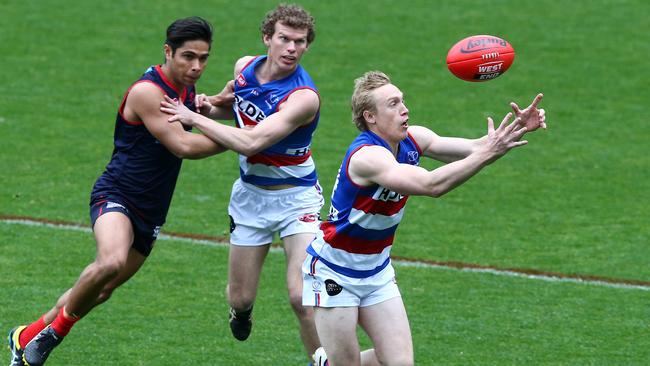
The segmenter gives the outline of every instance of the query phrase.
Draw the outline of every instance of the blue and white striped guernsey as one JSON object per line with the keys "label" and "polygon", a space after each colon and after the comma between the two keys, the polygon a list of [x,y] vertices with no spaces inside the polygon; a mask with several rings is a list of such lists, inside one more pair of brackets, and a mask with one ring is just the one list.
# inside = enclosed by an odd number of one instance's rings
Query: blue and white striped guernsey
{"label": "blue and white striped guernsey", "polygon": [[[314,162],[311,155],[311,140],[318,123],[320,110],[310,123],[294,130],[291,134],[280,141],[257,154],[249,157],[239,154],[241,180],[247,183],[258,185],[275,185],[288,184],[298,186],[313,186],[318,181]],[[316,87],[307,72],[299,64],[292,74],[282,79],[272,81],[261,85],[255,75],[255,68],[260,65],[266,60],[268,56],[258,56],[246,65],[236,79],[234,88],[235,94],[235,101],[233,107],[238,127],[242,128],[263,123],[267,116],[278,111],[278,107],[294,92],[301,89],[311,89],[317,93]]]}
{"label": "blue and white striped guernsey", "polygon": [[[359,278],[370,277],[385,268],[390,263],[390,253],[396,229],[402,218],[408,197],[376,184],[366,187],[359,186],[350,180],[348,173],[348,167],[351,156],[364,146],[375,145],[390,149],[389,145],[373,132],[365,131],[356,138],[348,149],[341,165],[333,191],[328,219],[320,225],[321,232],[307,249],[308,253],[324,263],[333,270],[348,277]],[[410,134],[399,143],[396,159],[399,163],[415,165],[419,165],[421,150]]]}

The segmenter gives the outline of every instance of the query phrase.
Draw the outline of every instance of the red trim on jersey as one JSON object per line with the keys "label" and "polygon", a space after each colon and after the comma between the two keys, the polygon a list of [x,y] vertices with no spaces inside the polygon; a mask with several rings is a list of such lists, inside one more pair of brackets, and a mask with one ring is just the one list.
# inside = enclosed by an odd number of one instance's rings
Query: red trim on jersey
{"label": "red trim on jersey", "polygon": [[143,125],[143,121],[130,121],[125,118],[123,113],[126,100],[132,88],[138,84],[146,82],[150,83],[154,85],[162,91],[163,95],[167,94],[162,87],[151,80],[138,80],[130,86],[126,92],[118,109],[118,113],[125,122],[130,125]]}
{"label": "red trim on jersey", "polygon": [[408,197],[404,195],[404,198],[397,202],[391,201],[384,201],[376,200],[371,197],[367,196],[363,196],[359,195],[355,200],[352,206],[355,209],[364,211],[365,213],[374,214],[379,214],[389,216],[396,214],[405,206]]}
{"label": "red trim on jersey", "polygon": [[300,165],[306,161],[311,157],[311,150],[306,154],[301,156],[279,155],[271,155],[257,154],[246,159],[249,164],[263,164],[269,166],[276,166],[276,167]]}
{"label": "red trim on jersey", "polygon": [[183,86],[183,90],[184,91],[180,92],[179,91],[175,85],[171,83],[171,82],[164,73],[161,68],[161,65],[156,65],[155,68],[156,71],[160,76],[163,82],[173,90],[175,91],[181,100],[181,102],[185,102],[186,95],[187,91],[187,87]]}
{"label": "red trim on jersey", "polygon": [[419,155],[422,155],[422,150],[419,146],[417,142],[413,136],[409,133],[407,132],[408,135],[415,146],[417,148]]}
{"label": "red trim on jersey", "polygon": [[272,113],[276,113],[278,110],[279,106],[283,103],[288,99],[290,95],[299,90],[306,89],[311,90],[316,93],[317,96],[319,100],[319,107],[315,114],[313,119],[308,123],[299,127],[300,128],[308,126],[315,121],[315,120],[319,114],[320,110],[320,96],[318,92],[318,91],[311,87],[307,86],[301,86],[293,89],[286,94],[276,105]]}
{"label": "red trim on jersey", "polygon": [[255,56],[253,56],[253,58],[244,65],[241,69],[239,73],[241,74],[250,64],[258,58],[261,56],[259,55]]}
{"label": "red trim on jersey", "polygon": [[354,182],[350,176],[349,171],[349,166],[351,158],[357,151],[366,146],[376,146],[372,144],[364,144],[359,146],[351,152],[348,156],[347,163],[346,162],[345,172],[349,182],[355,186],[356,187],[362,189],[370,187],[371,186],[362,186]]}
{"label": "red trim on jersey", "polygon": [[[246,114],[239,110],[236,111],[244,125],[245,126],[256,126],[258,123],[249,118]],[[241,128],[239,125],[237,126]]]}
{"label": "red trim on jersey", "polygon": [[319,107],[320,105],[320,97],[318,93],[314,88],[307,86],[301,86],[293,89],[286,94],[276,105],[273,112],[271,113],[274,113],[278,111],[278,107],[285,101],[289,98],[290,95],[299,90],[306,89],[308,89],[314,91],[319,98]]}
{"label": "red trim on jersey", "polygon": [[327,221],[322,223],[320,227],[324,234],[323,238],[328,244],[334,248],[343,250],[349,253],[360,254],[381,254],[385,248],[391,246],[394,239],[394,234],[384,239],[376,240],[366,240],[359,238],[350,237],[343,234],[336,234],[336,226]]}

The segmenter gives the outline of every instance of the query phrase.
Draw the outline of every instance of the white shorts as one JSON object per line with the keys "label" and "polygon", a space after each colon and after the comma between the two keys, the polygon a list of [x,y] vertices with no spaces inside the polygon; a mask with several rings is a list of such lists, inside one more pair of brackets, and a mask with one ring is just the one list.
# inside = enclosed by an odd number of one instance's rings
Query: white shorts
{"label": "white shorts", "polygon": [[373,305],[401,296],[395,277],[394,269],[390,263],[380,272],[370,277],[364,278],[353,278],[335,272],[319,260],[314,261],[314,257],[308,254],[302,266],[303,276],[303,292],[302,301],[304,306],[328,307],[364,307]]}
{"label": "white shorts", "polygon": [[320,221],[320,212],[324,202],[322,190],[318,184],[310,187],[296,187],[280,190],[266,190],[237,179],[233,185],[228,211],[231,219],[230,238],[230,244],[245,246],[258,246],[272,243],[274,235],[277,231],[281,239],[292,234],[306,233],[318,233]]}

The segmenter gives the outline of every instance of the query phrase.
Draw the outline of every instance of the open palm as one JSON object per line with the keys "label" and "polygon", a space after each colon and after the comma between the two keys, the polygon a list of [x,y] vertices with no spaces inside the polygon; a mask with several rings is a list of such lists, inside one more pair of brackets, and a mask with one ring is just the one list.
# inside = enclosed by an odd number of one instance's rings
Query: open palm
{"label": "open palm", "polygon": [[546,129],[547,126],[545,120],[545,110],[537,107],[539,103],[543,98],[543,94],[540,93],[535,97],[533,101],[529,106],[522,110],[519,107],[516,103],[512,102],[510,104],[515,114],[515,116],[519,121],[520,125],[524,126],[528,132],[534,131],[541,127],[541,128]]}

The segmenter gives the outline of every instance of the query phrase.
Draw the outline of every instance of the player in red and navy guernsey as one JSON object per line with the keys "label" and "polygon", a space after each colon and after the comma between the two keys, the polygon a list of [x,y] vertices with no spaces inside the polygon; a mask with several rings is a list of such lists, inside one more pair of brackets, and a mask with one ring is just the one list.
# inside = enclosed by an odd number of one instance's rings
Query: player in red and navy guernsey
{"label": "player in red and navy guernsey", "polygon": [[[240,177],[233,185],[228,212],[231,218],[228,286],[227,290],[230,307],[230,326],[234,337],[239,340],[247,340],[252,328],[252,311],[263,263],[276,233],[282,239],[287,259],[287,282],[290,304],[300,323],[300,334],[306,351],[310,356],[320,345],[313,321],[313,310],[302,305],[302,277],[301,266],[306,256],[306,247],[313,239],[318,229],[320,211],[324,202],[311,152],[311,140],[319,120],[320,100],[314,82],[300,64],[300,60],[314,39],[313,17],[300,6],[282,4],[266,15],[261,27],[263,41],[267,48],[267,54],[263,56],[244,56],[236,62],[234,73],[235,102],[233,108],[236,126],[228,126],[197,114],[169,99],[160,109],[173,115],[170,120],[199,128],[204,134],[225,147],[239,153]],[[199,106],[206,116],[219,119],[211,113],[211,98],[199,96]]]}
{"label": "player in red and navy guernsey", "polygon": [[[82,271],[76,283],[60,297],[54,307],[28,326],[15,327],[8,336],[12,354],[11,365],[42,365],[56,346],[62,341],[76,322],[98,305],[108,300],[112,292],[135,274],[140,268],[150,253],[160,229],[165,222],[183,158],[197,159],[222,152],[224,148],[203,135],[191,133],[191,128],[167,122],[167,116],[158,109],[165,94],[189,108],[195,109],[195,84],[202,74],[207,63],[212,41],[212,26],[199,16],[177,20],[168,27],[164,48],[165,64],[150,67],[127,91],[117,113],[114,135],[114,147],[111,159],[102,175],[98,178],[91,193],[90,214],[97,250],[96,259]],[[230,83],[214,100],[224,116],[231,115],[230,109],[234,98]]]}
{"label": "player in red and navy guernsey", "polygon": [[[405,105],[402,93],[384,73],[374,71],[356,80],[352,101],[353,120],[361,133],[351,144],[344,157],[334,186],[328,219],[321,224],[319,234],[307,249],[309,255],[303,264],[303,304],[315,307],[315,323],[323,346],[316,353],[323,364],[336,365],[413,365],[413,349],[408,319],[395,278],[395,273],[389,257],[395,233],[403,215],[408,195],[422,195],[439,197],[465,182],[482,169],[516,147],[526,144],[521,138],[526,132],[545,126],[545,112],[536,107],[543,95],[538,95],[530,106],[522,110],[512,102],[516,120],[509,124],[512,113],[507,114],[497,129],[488,117],[488,135],[478,139],[440,137],[426,127],[409,125],[409,112]],[[359,323],[373,341],[374,348],[360,352],[356,329]],[[439,160],[448,164],[430,171],[418,166],[422,156]]]}

